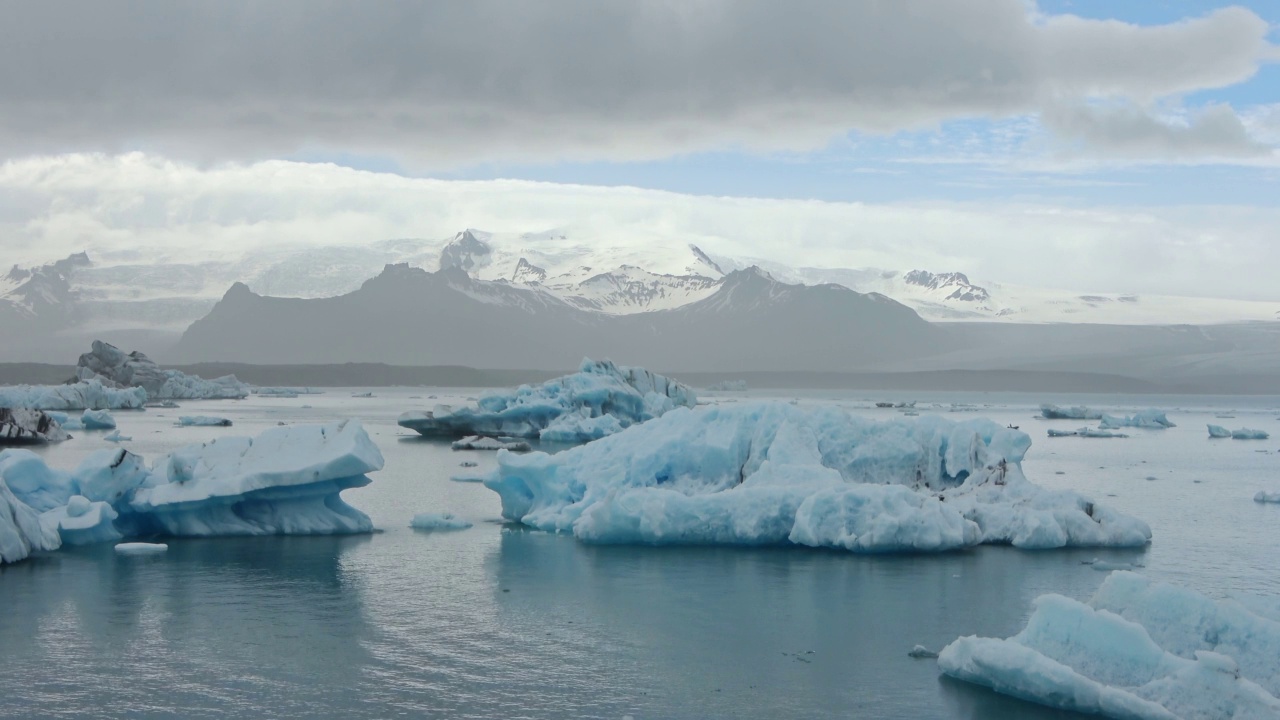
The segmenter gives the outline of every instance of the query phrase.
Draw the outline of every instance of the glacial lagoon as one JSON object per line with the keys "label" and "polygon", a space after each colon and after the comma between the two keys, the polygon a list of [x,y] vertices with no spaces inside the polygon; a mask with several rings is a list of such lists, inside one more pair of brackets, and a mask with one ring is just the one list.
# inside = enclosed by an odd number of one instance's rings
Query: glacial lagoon
{"label": "glacial lagoon", "polygon": [[[0,569],[0,717],[284,718],[288,717],[593,718],[1076,718],[941,677],[935,662],[906,655],[917,644],[936,650],[964,634],[1003,638],[1021,630],[1038,595],[1054,592],[1084,601],[1107,576],[1084,562],[1097,558],[1217,597],[1234,597],[1261,614],[1280,615],[1280,505],[1252,502],[1258,490],[1280,491],[1280,397],[1138,397],[946,393],[893,396],[865,391],[707,394],[713,403],[765,396],[808,404],[839,403],[869,417],[896,418],[901,410],[874,408],[875,400],[917,400],[916,411],[1017,425],[1034,439],[1022,469],[1030,480],[1046,487],[1076,490],[1148,522],[1154,542],[1143,549],[1027,551],[995,546],[938,555],[860,555],[812,549],[594,546],[500,522],[498,497],[480,484],[452,482],[466,460],[491,469],[493,453],[457,451],[396,426],[400,412],[477,396],[481,389],[379,388],[353,388],[293,397],[182,403],[182,409],[114,413],[129,449],[150,459],[179,446],[227,435],[250,435],[284,424],[359,418],[387,459],[370,486],[344,492],[345,500],[369,514],[381,532],[366,536],[170,539],[167,553],[120,556],[108,545],[64,549]],[[1048,428],[1073,429],[1083,422],[1035,420],[1040,402],[1131,411],[1155,405],[1179,425],[1167,430],[1130,429],[1128,439],[1047,438]],[[78,431],[74,440],[40,450],[53,466],[70,468],[92,451],[110,446],[101,433]],[[465,530],[424,532],[408,527],[414,514],[447,511],[474,524]],[[1225,423],[1270,431],[1267,441],[1209,440],[1205,425]],[[175,427],[179,414],[219,415],[235,422],[231,428]],[[952,403],[976,406],[975,412],[949,414]]]}

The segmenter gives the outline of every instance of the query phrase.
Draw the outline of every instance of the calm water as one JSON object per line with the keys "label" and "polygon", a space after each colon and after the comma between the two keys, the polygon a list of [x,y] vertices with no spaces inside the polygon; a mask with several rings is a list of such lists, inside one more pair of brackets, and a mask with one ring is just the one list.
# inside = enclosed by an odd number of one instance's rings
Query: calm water
{"label": "calm water", "polygon": [[[400,389],[352,399],[348,390],[291,399],[185,404],[182,410],[116,414],[131,450],[150,457],[183,444],[228,434],[251,434],[284,422],[360,417],[388,459],[371,486],[344,495],[384,531],[366,537],[181,540],[161,556],[117,556],[109,546],[64,550],[0,569],[0,717],[256,718],[329,717],[554,718],[1072,718],[939,677],[935,663],[905,655],[917,643],[936,649],[962,634],[1007,636],[1021,629],[1033,598],[1048,591],[1086,599],[1105,577],[1080,561],[1095,557],[1146,564],[1145,573],[1259,607],[1280,607],[1280,506],[1255,504],[1251,498],[1259,488],[1280,489],[1280,398],[1112,398],[937,393],[918,397],[922,413],[929,402],[987,404],[978,414],[1028,430],[1036,441],[1024,467],[1029,478],[1045,486],[1076,488],[1149,521],[1156,538],[1147,550],[1028,552],[996,547],[936,556],[864,556],[800,549],[590,547],[567,538],[502,525],[496,496],[479,485],[450,482],[464,459],[491,466],[493,456],[405,436],[393,422],[401,410],[463,400],[469,390]],[[1134,430],[1127,440],[1047,439],[1044,429],[1084,423],[1035,421],[1033,407],[1042,401],[1126,408],[1161,406],[1180,427],[1163,432]],[[475,521],[472,530],[423,534],[407,527],[412,514],[448,510]],[[110,445],[91,432],[46,452],[52,464],[70,468],[90,451]],[[862,408],[883,397],[856,392],[801,395],[801,403],[837,402],[879,418],[897,412]],[[1267,429],[1270,441],[1208,441],[1205,422]],[[173,428],[178,413],[222,414],[237,422],[234,428]]]}

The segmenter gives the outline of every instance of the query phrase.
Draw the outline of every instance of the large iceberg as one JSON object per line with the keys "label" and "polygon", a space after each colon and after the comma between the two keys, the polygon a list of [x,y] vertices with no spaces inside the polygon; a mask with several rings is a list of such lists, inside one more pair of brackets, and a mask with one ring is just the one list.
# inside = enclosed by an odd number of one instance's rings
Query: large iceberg
{"label": "large iceberg", "polygon": [[15,496],[1,476],[0,479],[0,564],[12,563],[27,558],[32,551],[54,550],[60,547],[61,542],[57,531],[42,523],[38,513]]}
{"label": "large iceberg", "polygon": [[1031,442],[1028,435],[985,420],[955,422],[936,417],[875,422],[833,407],[801,408],[777,401],[676,410],[624,432],[555,455],[498,453],[498,468],[484,483],[500,495],[504,518],[547,531],[568,532],[588,542],[672,544],[788,544],[840,548],[858,552],[951,550],[983,543],[1005,543],[1026,549],[1074,546],[1143,546],[1150,539],[1147,525],[1071,492],[1045,490],[1026,480],[1019,465]]}
{"label": "large iceberg", "polygon": [[22,408],[8,408],[0,407],[0,445],[31,444],[42,444],[52,442],[60,442],[71,438],[55,415],[38,410]]}
{"label": "large iceberg", "polygon": [[593,361],[585,359],[577,373],[552,380],[536,386],[524,385],[513,391],[491,393],[481,397],[475,408],[454,409],[441,405],[429,412],[408,412],[399,417],[399,424],[427,436],[458,437],[475,435],[538,438],[554,442],[585,442],[616,433],[628,427],[660,416],[677,407],[693,407],[698,403],[694,392],[687,386],[643,369],[618,366],[609,361]]}
{"label": "large iceberg", "polygon": [[1154,429],[1165,429],[1177,426],[1168,419],[1165,412],[1155,409],[1147,409],[1136,413],[1131,416],[1118,417],[1107,414],[1102,415],[1099,429],[1110,430],[1128,427]]}
{"label": "large iceberg", "polygon": [[272,428],[255,438],[242,437],[224,438],[183,448],[156,462],[145,485],[132,494],[128,507],[133,515],[120,518],[135,521],[139,530],[178,536],[356,533],[373,531],[372,520],[340,499],[342,490],[368,485],[367,473],[383,468],[383,456],[358,422],[346,420],[326,425],[301,425]]}
{"label": "large iceberg", "polygon": [[77,363],[76,380],[97,380],[111,387],[142,387],[150,399],[235,399],[247,397],[250,391],[249,386],[231,375],[209,380],[175,370],[161,369],[143,353],[135,351],[127,354],[111,344],[96,340],[92,344],[91,352],[82,354]]}
{"label": "large iceberg", "polygon": [[366,473],[382,468],[383,457],[358,422],[346,421],[325,425],[277,427],[254,438],[225,438],[179,449],[148,467],[141,457],[122,449],[103,449],[90,454],[72,473],[49,468],[39,456],[27,450],[0,451],[0,486],[27,513],[42,520],[44,531],[68,544],[111,541],[124,537],[350,533],[372,531],[370,518],[342,501],[340,491],[370,483]]}
{"label": "large iceberg", "polygon": [[1043,404],[1041,407],[1041,414],[1046,419],[1098,420],[1102,419],[1103,413],[1083,406],[1061,407],[1051,404]]}
{"label": "large iceberg", "polygon": [[104,385],[100,380],[92,379],[68,384],[48,386],[17,385],[0,387],[0,407],[65,411],[129,409],[143,408],[147,401],[147,392],[142,388],[117,388]]}
{"label": "large iceberg", "polygon": [[1156,582],[1130,572],[1113,572],[1087,605],[1056,594],[1039,597],[1025,629],[1009,639],[962,637],[941,650],[938,665],[949,676],[993,688],[998,692],[1061,709],[1127,719],[1174,720],[1261,719],[1280,717],[1280,624],[1253,614],[1237,603],[1214,600],[1192,591]]}

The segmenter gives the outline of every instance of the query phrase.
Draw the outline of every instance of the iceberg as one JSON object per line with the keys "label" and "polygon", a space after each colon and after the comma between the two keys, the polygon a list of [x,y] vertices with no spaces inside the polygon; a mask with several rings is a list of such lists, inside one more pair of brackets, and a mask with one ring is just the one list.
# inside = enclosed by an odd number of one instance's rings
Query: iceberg
{"label": "iceberg", "polygon": [[77,492],[75,481],[71,474],[50,468],[39,455],[25,449],[7,449],[0,452],[0,481],[24,504],[41,513],[67,503]]}
{"label": "iceberg", "polygon": [[99,410],[85,410],[81,417],[81,423],[86,430],[111,430],[116,428],[116,422],[112,416],[105,411]]}
{"label": "iceberg", "polygon": [[1127,438],[1128,435],[1121,433],[1116,433],[1105,430],[1085,427],[1074,430],[1064,430],[1050,429],[1047,431],[1048,437],[1075,437],[1098,438]]}
{"label": "iceberg", "polygon": [[38,410],[19,408],[0,408],[0,445],[14,445],[41,444],[64,441],[71,438],[55,415]]}
{"label": "iceberg", "polygon": [[1165,412],[1154,409],[1147,409],[1130,416],[1117,417],[1103,413],[1099,427],[1100,429],[1109,430],[1130,427],[1136,428],[1163,429],[1177,427],[1174,423],[1168,420]]}
{"label": "iceberg", "polygon": [[1082,406],[1062,407],[1050,404],[1043,404],[1041,407],[1041,414],[1046,419],[1098,420],[1102,419],[1103,413]]}
{"label": "iceberg", "polygon": [[20,385],[0,387],[0,407],[66,411],[76,411],[88,409],[106,410],[143,408],[147,401],[147,392],[141,388],[116,388],[110,387],[95,379],[82,381],[70,384],[47,386]]}
{"label": "iceberg", "polygon": [[528,442],[512,438],[499,438],[475,436],[471,436],[454,441],[450,446],[455,450],[506,450],[516,452],[526,452],[532,449]]}
{"label": "iceberg", "polygon": [[121,442],[132,441],[132,436],[124,436],[117,430],[104,436],[103,439],[110,442]]}
{"label": "iceberg", "polygon": [[1260,503],[1280,503],[1280,491],[1274,492],[1259,491],[1254,497],[1254,501]]}
{"label": "iceberg", "polygon": [[114,522],[119,514],[105,501],[91,501],[82,495],[75,495],[70,498],[67,504],[45,512],[41,516],[41,521],[54,530],[61,539],[63,545],[73,546],[118,541],[124,536],[115,528]]}
{"label": "iceberg", "polygon": [[1133,572],[1113,572],[1087,604],[1057,595],[1041,595],[1024,630],[1009,639],[961,637],[943,649],[937,658],[940,669],[949,676],[1053,708],[1123,718],[1174,720],[1181,718],[1280,718],[1280,623],[1255,615],[1235,602],[1215,600],[1187,589],[1154,582]]}
{"label": "iceberg", "polygon": [[42,522],[38,513],[15,496],[3,479],[0,477],[0,564],[12,563],[25,559],[31,552],[54,550],[60,548],[61,542],[58,532]]}
{"label": "iceberg", "polygon": [[588,442],[660,416],[678,407],[694,407],[697,403],[696,394],[687,386],[643,369],[618,366],[611,362],[584,359],[577,373],[552,380],[536,386],[524,385],[515,390],[486,394],[477,401],[477,407],[455,409],[442,405],[429,412],[408,412],[399,417],[399,424],[425,436],[456,437],[479,435],[539,438],[552,442]]}
{"label": "iceberg", "polygon": [[207,427],[228,427],[232,426],[232,421],[225,418],[210,416],[179,416],[177,425],[184,427],[196,426]]}
{"label": "iceberg", "polygon": [[1208,424],[1209,438],[1228,438],[1240,440],[1265,440],[1269,438],[1269,434],[1265,431],[1254,429],[1244,428],[1231,430],[1218,425]]}
{"label": "iceberg", "polygon": [[129,521],[136,534],[154,533],[176,536],[371,533],[373,525],[367,515],[345,503],[339,495],[343,490],[369,485],[367,473],[383,468],[384,459],[359,422],[346,420],[326,425],[296,425],[269,429],[255,438],[229,437],[183,448],[156,461],[145,484],[133,492],[120,521]]}
{"label": "iceberg", "polygon": [[210,380],[178,371],[161,369],[143,353],[135,351],[127,354],[111,344],[96,340],[92,342],[91,351],[79,357],[76,370],[76,379],[81,381],[96,380],[109,387],[123,388],[130,387],[143,388],[150,399],[239,399],[249,396],[249,386],[237,380],[233,374]]}
{"label": "iceberg", "polygon": [[451,513],[421,513],[414,516],[409,526],[414,529],[427,531],[436,530],[460,530],[467,529],[473,526],[471,522],[457,517]]}
{"label": "iceberg", "polygon": [[582,541],[599,543],[793,545],[838,548],[855,552],[944,551],[985,543],[1009,544],[1026,549],[1072,546],[1142,546],[1151,538],[1146,524],[1071,492],[1042,489],[1023,477],[1020,463],[1031,442],[1028,435],[982,419],[957,422],[931,417],[874,422],[833,407],[802,408],[778,401],[679,409],[615,435],[553,455],[498,452],[498,468],[483,484],[500,496],[503,518],[545,531],[570,533]]}

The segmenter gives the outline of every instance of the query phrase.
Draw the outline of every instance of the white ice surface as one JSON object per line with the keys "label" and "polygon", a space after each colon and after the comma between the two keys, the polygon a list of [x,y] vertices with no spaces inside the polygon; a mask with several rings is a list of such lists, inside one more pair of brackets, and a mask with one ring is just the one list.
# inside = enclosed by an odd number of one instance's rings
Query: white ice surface
{"label": "white ice surface", "polygon": [[2,478],[0,478],[0,564],[12,563],[25,559],[32,551],[55,550],[60,546],[61,542],[57,532],[40,521],[40,516],[37,512],[17,498]]}
{"label": "white ice surface", "polygon": [[783,402],[756,402],[678,410],[623,432],[561,453],[498,454],[498,471],[484,483],[501,496],[504,518],[547,531],[569,532],[589,542],[672,544],[795,544],[839,548],[860,552],[949,550],[984,543],[1009,543],[1022,548],[1144,545],[1151,537],[1147,525],[1072,493],[1045,490],[1025,480],[1019,464],[1031,441],[1027,435],[982,419],[956,423],[935,416],[875,423],[832,407],[802,409]]}

